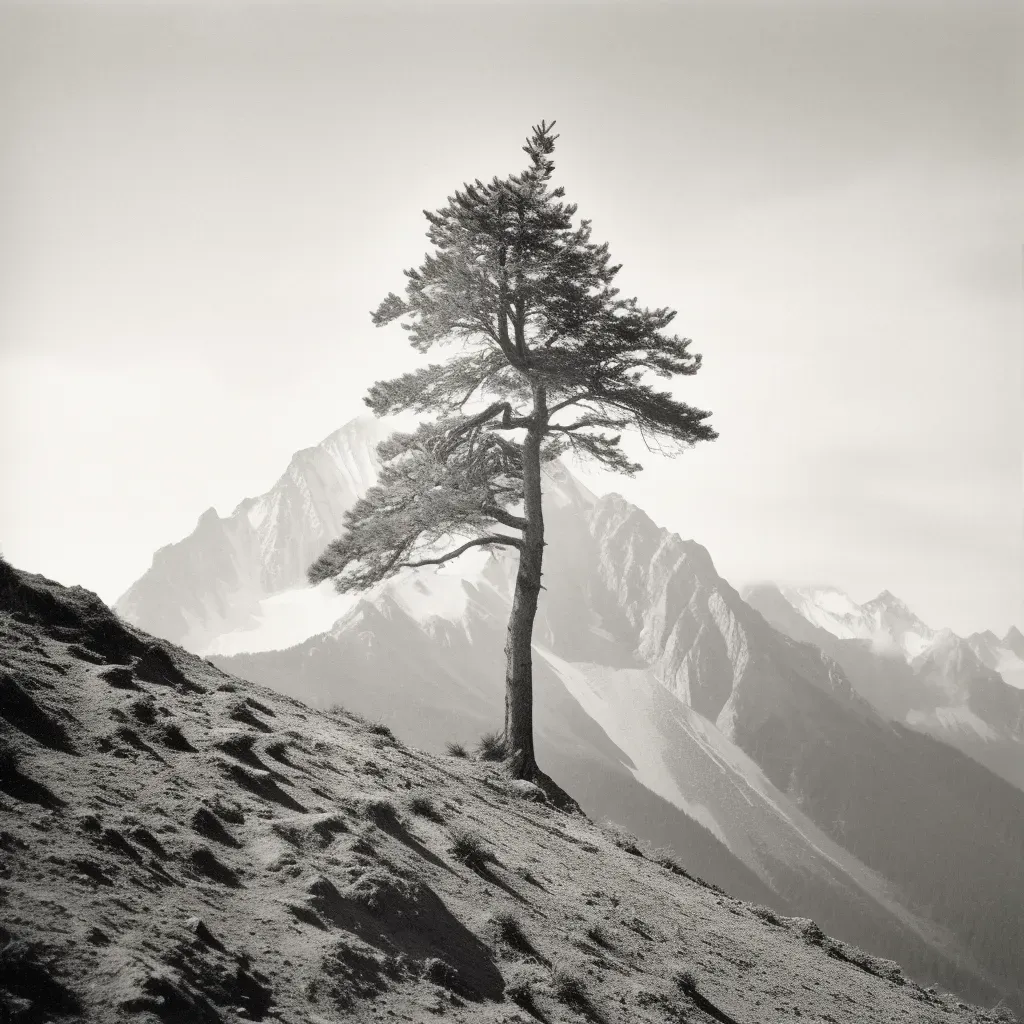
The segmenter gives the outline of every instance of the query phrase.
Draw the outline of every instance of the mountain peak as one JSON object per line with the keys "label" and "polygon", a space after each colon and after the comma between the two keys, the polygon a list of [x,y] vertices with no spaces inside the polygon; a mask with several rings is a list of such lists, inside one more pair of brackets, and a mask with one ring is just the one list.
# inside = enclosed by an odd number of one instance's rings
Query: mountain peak
{"label": "mountain peak", "polygon": [[1018,659],[1024,659],[1024,634],[1015,626],[1011,626],[1002,641],[1003,646],[1013,653]]}
{"label": "mountain peak", "polygon": [[215,523],[220,523],[220,517],[215,507],[211,506],[198,517],[196,529],[201,529]]}
{"label": "mountain peak", "polygon": [[997,646],[1000,642],[999,637],[991,630],[983,630],[985,631],[976,632],[967,637],[968,642],[974,642],[990,646]]}

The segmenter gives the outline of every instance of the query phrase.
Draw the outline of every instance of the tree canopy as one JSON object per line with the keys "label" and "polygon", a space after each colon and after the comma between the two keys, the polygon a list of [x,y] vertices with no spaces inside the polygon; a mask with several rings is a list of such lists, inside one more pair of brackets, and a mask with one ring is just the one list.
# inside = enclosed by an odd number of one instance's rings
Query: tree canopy
{"label": "tree canopy", "polygon": [[[642,308],[635,298],[623,298],[613,283],[621,267],[612,264],[607,244],[594,243],[589,219],[574,223],[577,207],[564,201],[564,188],[552,187],[554,124],[540,123],[524,146],[530,163],[523,173],[463,185],[438,212],[425,211],[433,250],[418,268],[407,270],[404,297],[391,292],[371,315],[375,326],[401,320],[413,348],[425,354],[446,346],[453,349],[446,359],[373,385],[364,401],[379,416],[411,411],[433,417],[414,432],[396,434],[378,450],[384,464],[379,483],[346,516],[346,531],[309,570],[313,582],[333,577],[340,590],[362,589],[406,567],[444,561],[475,545],[521,546],[525,519],[513,511],[523,500],[523,432],[533,427],[540,435],[539,457],[543,463],[567,452],[629,475],[642,468],[621,450],[622,430],[637,429],[651,448],[670,454],[716,436],[706,413],[679,400],[655,382],[695,374],[702,364],[689,339],[665,332],[676,315],[670,308]],[[460,542],[439,553],[438,545],[455,537]]]}

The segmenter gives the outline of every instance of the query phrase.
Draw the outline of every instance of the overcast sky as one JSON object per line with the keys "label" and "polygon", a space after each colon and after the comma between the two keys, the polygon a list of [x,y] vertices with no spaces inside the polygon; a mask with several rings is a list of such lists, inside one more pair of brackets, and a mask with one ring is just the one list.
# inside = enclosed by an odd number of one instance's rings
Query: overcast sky
{"label": "overcast sky", "polygon": [[1011,3],[850,3],[509,4],[246,5],[224,1],[189,5],[6,5],[0,11],[0,543],[13,564],[94,589],[111,602],[148,567],[153,550],[188,533],[208,506],[227,514],[241,498],[267,490],[291,457],[359,413],[367,385],[417,362],[399,330],[374,331],[367,313],[424,253],[422,208],[435,208],[466,179],[520,170],[522,140],[539,118],[558,119],[557,178],[623,267],[620,285],[644,303],[678,308],[677,326],[704,356],[705,367],[679,394],[713,411],[721,439],[672,462],[653,457],[636,481],[608,481],[665,525],[706,545],[728,580],[832,581],[861,601],[888,587],[930,622],[965,632],[1024,623],[1022,325],[1022,5]]}

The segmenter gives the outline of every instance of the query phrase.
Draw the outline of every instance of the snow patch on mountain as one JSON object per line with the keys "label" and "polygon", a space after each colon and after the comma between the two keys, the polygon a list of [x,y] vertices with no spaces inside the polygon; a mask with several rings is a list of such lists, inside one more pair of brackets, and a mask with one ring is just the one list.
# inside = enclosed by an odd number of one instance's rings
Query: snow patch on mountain
{"label": "snow patch on mountain", "polygon": [[906,657],[914,657],[922,653],[934,639],[934,632],[907,608],[905,604],[888,591],[884,591],[869,602],[858,604],[842,591],[833,587],[784,587],[778,589],[795,609],[810,623],[826,630],[841,639],[867,639],[879,653],[899,652]]}
{"label": "snow patch on mountain", "polygon": [[300,643],[312,634],[326,632],[355,605],[359,595],[339,594],[330,580],[315,587],[296,587],[257,600],[258,609],[254,614],[255,624],[249,628],[222,633],[214,637],[196,653],[206,656],[221,655],[229,656],[245,652],[256,652],[286,649]]}

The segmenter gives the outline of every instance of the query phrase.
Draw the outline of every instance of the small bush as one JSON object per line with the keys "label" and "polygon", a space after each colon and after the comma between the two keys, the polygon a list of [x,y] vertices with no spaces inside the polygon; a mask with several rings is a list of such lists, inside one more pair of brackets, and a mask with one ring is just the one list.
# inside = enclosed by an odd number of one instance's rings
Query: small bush
{"label": "small bush", "polygon": [[588,939],[596,945],[605,949],[611,949],[612,945],[611,941],[604,926],[599,922],[593,922],[585,930],[585,934]]}
{"label": "small bush", "polygon": [[409,809],[412,813],[438,822],[443,821],[443,817],[440,812],[434,805],[430,797],[424,794],[418,794],[411,797],[408,804]]}
{"label": "small bush", "polygon": [[590,999],[583,980],[579,973],[571,969],[563,967],[557,967],[552,974],[551,985],[556,997],[565,1004],[573,1008],[586,1012],[590,1010]]}
{"label": "small bush", "polygon": [[780,927],[783,923],[779,917],[771,908],[760,905],[751,905],[749,909],[754,916],[771,925]]}
{"label": "small bush", "polygon": [[423,975],[430,981],[451,991],[461,992],[463,988],[458,972],[454,967],[442,959],[434,957],[426,961],[423,968]]}
{"label": "small bush", "polygon": [[445,750],[448,755],[452,757],[463,758],[468,758],[468,753],[466,747],[461,743],[452,741],[446,744]]}
{"label": "small bush", "polygon": [[624,851],[632,855],[643,858],[645,855],[643,850],[640,846],[639,841],[635,835],[621,828],[613,827],[611,831],[614,844]]}
{"label": "small bush", "polygon": [[397,740],[391,728],[382,722],[371,723],[368,730],[371,734],[382,737],[387,740],[393,743],[397,743]]}
{"label": "small bush", "polygon": [[184,735],[178,725],[171,723],[167,723],[163,728],[161,732],[161,739],[164,745],[171,749],[184,752],[195,752],[195,749]]}
{"label": "small bush", "polygon": [[536,989],[539,979],[536,972],[525,964],[517,964],[510,968],[505,977],[505,996],[533,1016],[540,1018],[536,1002]]}
{"label": "small bush", "polygon": [[266,750],[269,756],[283,764],[290,764],[288,757],[288,751],[291,745],[289,740],[279,739],[273,741],[267,745]]}
{"label": "small bush", "polygon": [[484,869],[489,861],[493,861],[494,857],[480,837],[466,830],[459,829],[452,832],[452,844],[449,850],[457,859],[471,868],[478,871]]}
{"label": "small bush", "polygon": [[491,926],[494,932],[496,941],[501,942],[515,950],[529,956],[536,956],[536,951],[527,936],[520,920],[515,914],[509,911],[500,911],[493,914],[490,919]]}
{"label": "small bush", "polygon": [[502,761],[505,756],[505,745],[503,737],[498,732],[489,732],[482,735],[476,746],[476,753],[478,758],[483,761]]}
{"label": "small bush", "polygon": [[659,865],[672,873],[686,877],[691,877],[687,871],[681,866],[672,854],[667,851],[660,850],[655,852],[651,859]]}
{"label": "small bush", "polygon": [[693,973],[689,969],[676,974],[673,979],[676,986],[687,996],[692,996],[698,992],[698,986],[697,981]]}
{"label": "small bush", "polygon": [[359,812],[383,830],[392,832],[401,827],[401,820],[394,802],[389,797],[370,797],[357,800]]}

